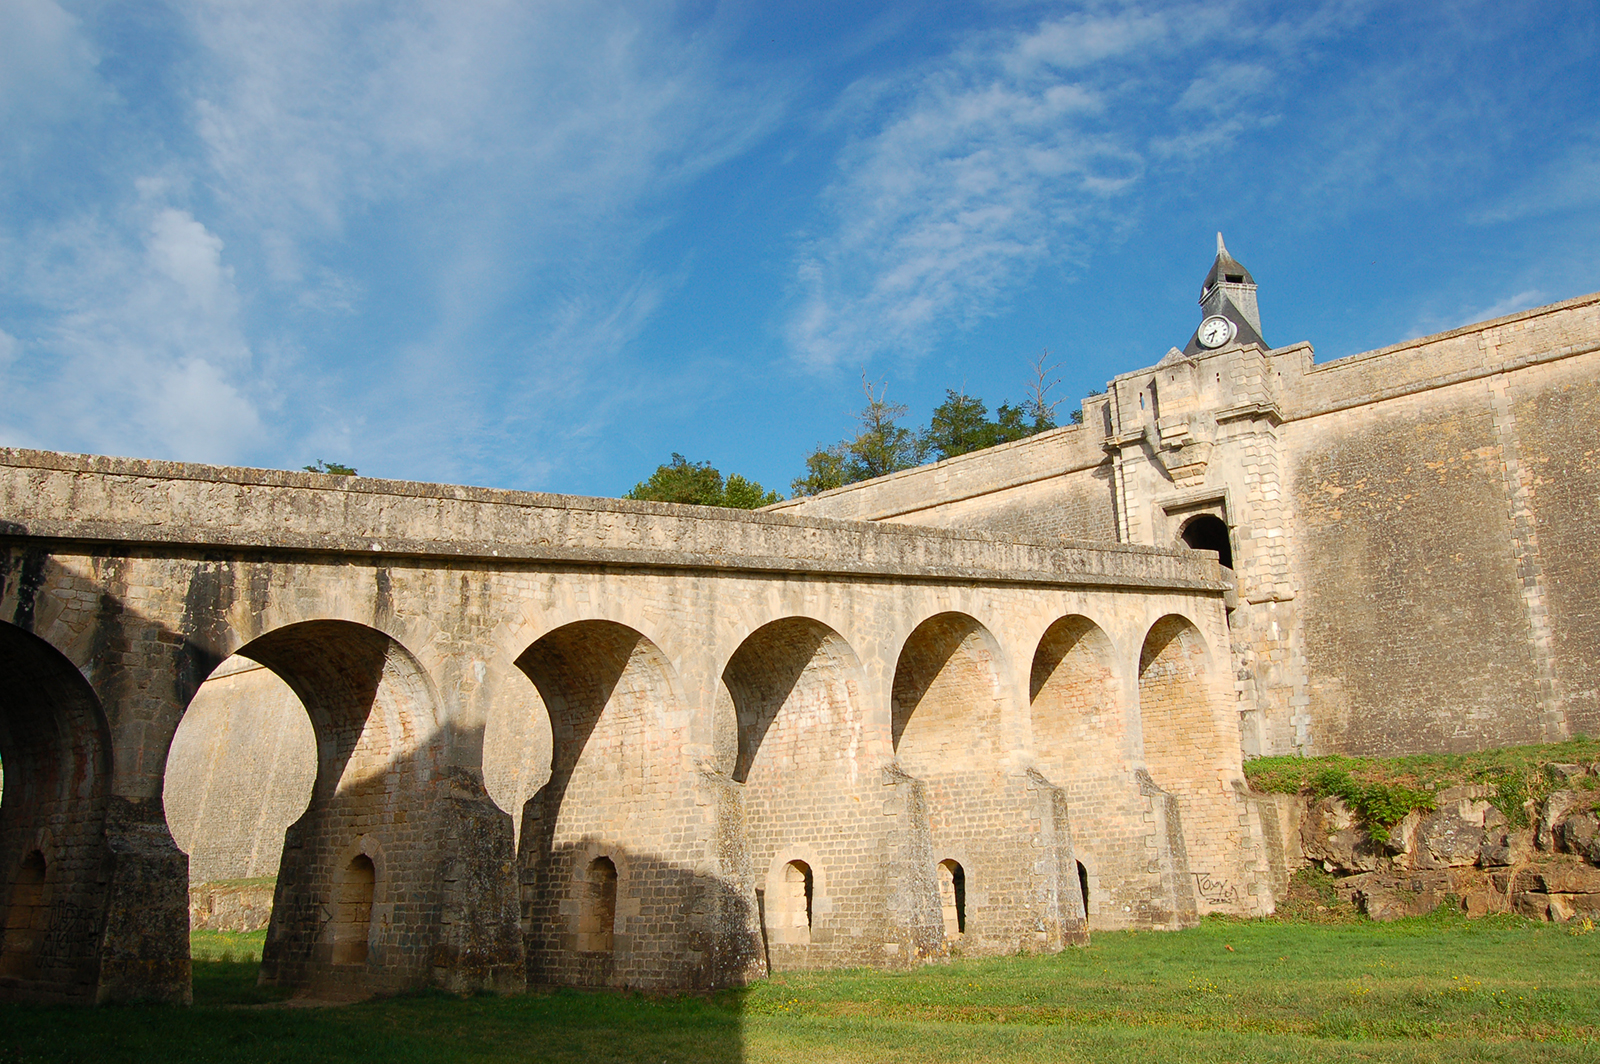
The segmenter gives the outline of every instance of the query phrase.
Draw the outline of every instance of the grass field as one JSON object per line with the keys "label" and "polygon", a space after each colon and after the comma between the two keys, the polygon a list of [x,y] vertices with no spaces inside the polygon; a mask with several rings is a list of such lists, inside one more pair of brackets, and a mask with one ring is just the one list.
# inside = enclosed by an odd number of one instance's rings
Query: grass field
{"label": "grass field", "polygon": [[0,1061],[385,1061],[571,1061],[844,1062],[867,1061],[1203,1061],[1590,1062],[1600,1059],[1600,933],[1503,917],[1471,921],[1444,913],[1397,923],[1215,920],[1181,933],[1101,933],[1090,946],[1054,956],[954,961],[903,974],[856,971],[781,976],[751,988],[705,997],[663,998],[569,991],[464,999],[428,994],[329,1008],[285,1007],[253,984],[261,936],[195,935],[195,1008],[114,1007],[89,1010],[0,1005]]}

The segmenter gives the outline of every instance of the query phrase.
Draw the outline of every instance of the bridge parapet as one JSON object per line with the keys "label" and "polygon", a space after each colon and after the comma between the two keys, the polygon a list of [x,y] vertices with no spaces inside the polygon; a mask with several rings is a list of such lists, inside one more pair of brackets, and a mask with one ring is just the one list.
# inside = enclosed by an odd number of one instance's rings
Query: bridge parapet
{"label": "bridge parapet", "polygon": [[1226,586],[1216,562],[1189,552],[1130,545],[1037,542],[991,533],[471,487],[0,448],[0,534],[91,542],[164,544],[511,561],[900,577],[919,580],[999,580],[1072,587],[1116,586],[1221,592]]}

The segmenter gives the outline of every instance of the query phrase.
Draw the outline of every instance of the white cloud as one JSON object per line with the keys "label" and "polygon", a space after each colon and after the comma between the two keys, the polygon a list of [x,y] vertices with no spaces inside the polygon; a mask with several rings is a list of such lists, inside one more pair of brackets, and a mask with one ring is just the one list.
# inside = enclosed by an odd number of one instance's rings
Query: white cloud
{"label": "white cloud", "polygon": [[5,120],[13,137],[21,125],[56,121],[104,94],[94,70],[99,57],[82,33],[80,21],[51,0],[8,0],[0,6],[0,120]]}
{"label": "white cloud", "polygon": [[1007,299],[1046,261],[1070,263],[1125,220],[1124,198],[1158,165],[1167,177],[1203,170],[1240,140],[1280,121],[1272,108],[1285,80],[1276,75],[1318,40],[1360,18],[1367,5],[1333,0],[1312,11],[1297,10],[1275,22],[1247,4],[1103,5],[1008,33],[990,33],[898,81],[880,78],[853,87],[837,120],[860,130],[844,151],[824,203],[824,217],[797,254],[785,335],[794,357],[813,368],[859,364],[885,354],[916,359],[946,337],[1006,308]]}
{"label": "white cloud", "polygon": [[127,206],[131,221],[143,222],[133,241],[125,228],[83,216],[32,236],[29,253],[18,269],[17,284],[43,310],[39,337],[16,345],[17,359],[31,364],[8,394],[4,422],[18,436],[76,449],[208,461],[239,460],[263,431],[257,401],[250,396],[252,355],[238,322],[239,301],[221,241],[187,211],[140,199]]}
{"label": "white cloud", "polygon": [[1452,311],[1443,313],[1428,313],[1419,318],[1407,333],[1407,339],[1413,339],[1488,321],[1540,306],[1549,301],[1547,294],[1539,289],[1529,289],[1514,293],[1492,304],[1474,308],[1459,307]]}
{"label": "white cloud", "polygon": [[[1145,163],[1139,147],[1107,127],[1102,115],[1110,89],[1092,80],[1068,81],[1064,72],[1133,51],[1169,33],[1170,17],[1135,13],[1114,19],[1075,17],[1053,21],[1009,37],[992,37],[960,51],[941,68],[921,73],[900,89],[880,85],[859,94],[878,107],[890,107],[889,118],[847,147],[827,196],[828,227],[805,244],[796,266],[795,300],[786,331],[791,348],[802,362],[817,367],[862,361],[884,352],[918,356],[943,332],[969,324],[997,309],[1009,288],[1048,258],[1069,255],[1085,222],[1139,177]],[[889,102],[898,95],[907,101],[895,109]]]}

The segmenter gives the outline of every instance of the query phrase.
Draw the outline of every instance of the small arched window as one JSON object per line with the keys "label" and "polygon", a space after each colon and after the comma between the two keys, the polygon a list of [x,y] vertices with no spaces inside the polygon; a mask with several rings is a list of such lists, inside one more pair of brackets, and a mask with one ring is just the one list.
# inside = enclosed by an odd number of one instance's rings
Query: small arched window
{"label": "small arched window", "polygon": [[367,962],[375,882],[375,865],[367,854],[356,854],[346,867],[337,886],[333,924],[334,945],[333,960],[334,965],[361,965]]}
{"label": "small arched window", "polygon": [[966,889],[964,869],[961,864],[951,858],[939,863],[938,869],[941,904],[945,934],[948,939],[958,939],[965,931],[966,913],[965,909]]}
{"label": "small arched window", "polygon": [[613,952],[618,876],[615,864],[610,858],[601,856],[590,862],[580,910],[578,945],[579,951],[607,953]]}
{"label": "small arched window", "polygon": [[1235,566],[1228,527],[1221,518],[1210,514],[1203,514],[1192,519],[1183,526],[1181,537],[1183,543],[1191,549],[1215,551],[1219,556],[1220,563],[1231,570]]}
{"label": "small arched window", "polygon": [[783,909],[788,932],[787,939],[792,944],[809,944],[812,930],[814,881],[811,867],[803,861],[795,860],[785,865],[783,889]]}
{"label": "small arched window", "polygon": [[35,849],[24,858],[18,870],[6,916],[3,953],[0,957],[0,975],[21,976],[31,967],[39,932],[45,925],[44,893],[46,873],[46,863],[42,853]]}

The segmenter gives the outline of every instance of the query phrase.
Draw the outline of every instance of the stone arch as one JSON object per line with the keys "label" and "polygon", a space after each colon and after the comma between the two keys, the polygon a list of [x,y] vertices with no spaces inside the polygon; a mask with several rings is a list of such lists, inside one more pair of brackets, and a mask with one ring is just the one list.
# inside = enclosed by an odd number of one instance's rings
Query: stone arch
{"label": "stone arch", "polygon": [[927,855],[924,884],[937,933],[945,938],[936,859],[958,854],[963,874],[962,949],[975,953],[1009,953],[1019,950],[1056,949],[1082,933],[1083,922],[1075,907],[1063,908],[1060,887],[1061,869],[1072,853],[1065,800],[1058,787],[1020,762],[1006,732],[1011,709],[998,645],[986,629],[971,616],[951,612],[924,620],[908,637],[899,656],[892,688],[892,730],[898,766],[916,780],[925,794]]}
{"label": "stone arch", "polygon": [[[1158,618],[1145,637],[1139,657],[1139,705],[1145,764],[1155,784],[1175,798],[1186,843],[1189,869],[1197,884],[1207,885],[1197,892],[1201,909],[1237,910],[1243,895],[1238,861],[1247,841],[1242,834],[1233,792],[1222,781],[1231,753],[1218,717],[1223,708],[1213,690],[1211,654],[1201,633],[1191,620],[1175,613]],[[1231,755],[1237,759],[1237,738],[1233,738]]]}
{"label": "stone arch", "polygon": [[[882,826],[865,814],[881,784],[863,756],[862,668],[853,649],[834,629],[809,617],[786,617],[767,623],[749,634],[730,657],[722,673],[719,694],[719,732],[736,729],[733,743],[720,733],[715,744],[721,761],[738,787],[730,821],[741,824],[751,868],[768,868],[766,879],[753,884],[761,893],[769,965],[778,970],[846,960],[840,950],[851,945],[822,885],[834,869],[843,877],[838,889],[861,900],[873,896],[882,869],[861,860],[861,852]],[[780,870],[795,860],[804,864],[812,900],[803,935],[796,930],[791,883]],[[735,865],[724,870],[735,879],[751,878]]]}
{"label": "stone arch", "polygon": [[832,933],[823,930],[821,917],[833,908],[828,868],[819,860],[816,848],[800,845],[778,853],[769,863],[764,880],[762,914],[765,922],[763,932],[769,950],[777,950],[772,967],[780,970],[785,966],[779,958],[787,956],[793,960],[803,955],[794,948],[811,946],[819,933],[826,937]]}
{"label": "stone arch", "polygon": [[[577,985],[648,984],[682,976],[670,968],[681,963],[690,920],[681,898],[669,896],[684,885],[664,886],[680,876],[668,856],[685,847],[681,832],[702,817],[692,776],[684,771],[682,752],[690,724],[673,667],[655,643],[638,631],[614,621],[586,620],[562,625],[539,638],[515,660],[534,688],[526,712],[547,715],[552,741],[549,778],[524,805],[519,857],[529,977]],[[612,860],[620,872],[611,952],[577,950],[587,866],[598,855]],[[640,883],[663,886],[643,892]]]}
{"label": "stone arch", "polygon": [[1182,796],[1204,786],[1205,777],[1213,777],[1218,754],[1213,702],[1210,690],[1210,655],[1200,632],[1190,619],[1171,613],[1157,620],[1145,637],[1139,659],[1140,714],[1146,765],[1155,781],[1165,789]]}
{"label": "stone arch", "polygon": [[1203,513],[1187,519],[1179,531],[1179,542],[1191,549],[1213,551],[1218,554],[1221,566],[1231,569],[1235,566],[1230,528],[1221,517],[1210,513]]}
{"label": "stone arch", "polygon": [[965,930],[966,918],[966,881],[965,870],[961,863],[952,857],[939,861],[938,872],[941,907],[945,936],[951,940],[959,939]]}
{"label": "stone arch", "polygon": [[318,765],[317,733],[299,697],[275,672],[250,658],[235,654],[225,660],[207,676],[186,708],[169,745],[163,781],[163,807],[175,844],[188,855],[191,884],[276,876],[288,827],[302,816],[309,805]]}
{"label": "stone arch", "polygon": [[897,760],[911,774],[923,779],[979,764],[992,765],[1009,751],[1005,734],[1006,702],[998,643],[984,626],[967,614],[946,612],[922,621],[906,640],[899,656],[892,687],[892,740]]}
{"label": "stone arch", "polygon": [[[100,972],[99,940],[105,918],[106,894],[101,882],[111,770],[109,727],[97,696],[78,669],[55,646],[16,625],[0,622],[0,769],[4,774],[0,808],[0,908],[0,995],[12,997],[93,1000]],[[45,926],[59,929],[57,934],[41,935]]]}
{"label": "stone arch", "polygon": [[264,983],[307,988],[335,982],[346,989],[390,990],[427,980],[439,915],[427,907],[408,907],[400,920],[371,921],[370,954],[354,962],[352,954],[322,932],[323,913],[343,911],[350,862],[359,854],[371,861],[386,840],[401,862],[376,881],[399,879],[415,889],[433,890],[438,859],[415,841],[435,803],[443,760],[438,703],[430,678],[407,648],[382,631],[351,620],[299,620],[272,630],[242,645],[236,655],[270,669],[296,696],[315,734],[316,767],[305,812],[286,829],[262,968]]}
{"label": "stone arch", "polygon": [[1107,634],[1089,618],[1071,614],[1054,621],[1039,640],[1030,668],[1030,720],[1034,754],[1045,774],[1061,784],[1102,773],[1108,768],[1126,775],[1126,722],[1116,668],[1117,650]]}

